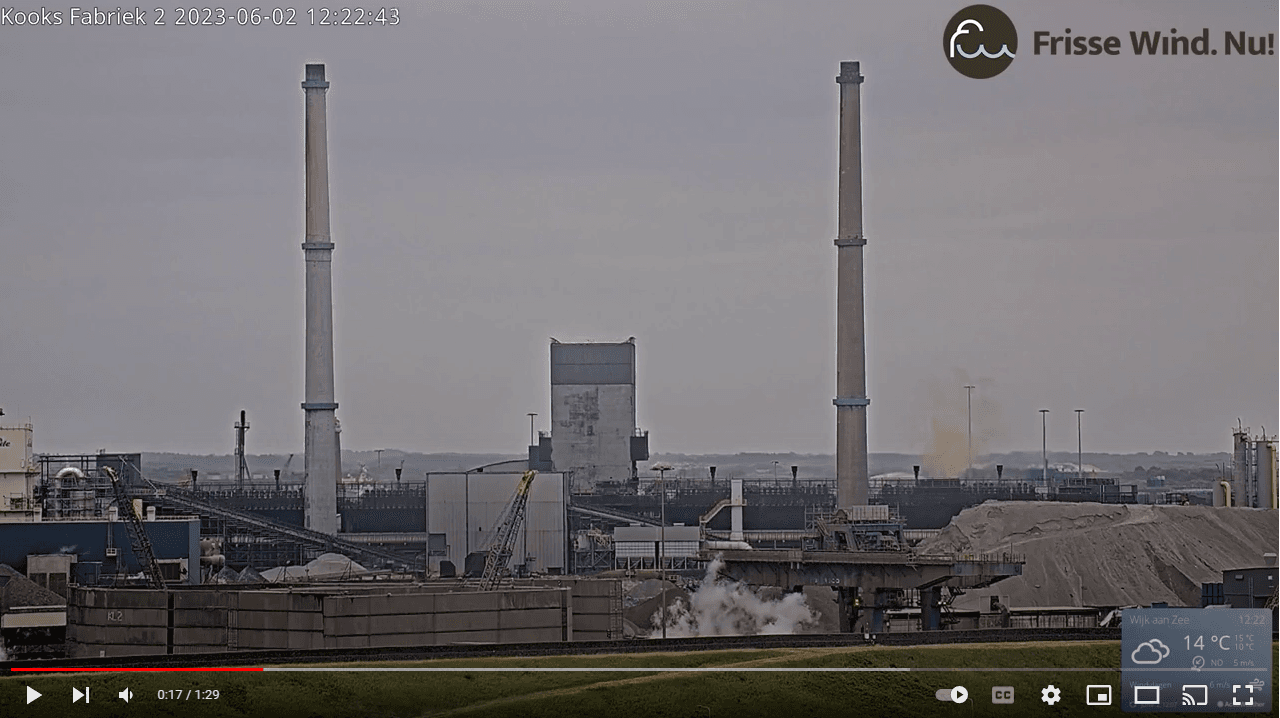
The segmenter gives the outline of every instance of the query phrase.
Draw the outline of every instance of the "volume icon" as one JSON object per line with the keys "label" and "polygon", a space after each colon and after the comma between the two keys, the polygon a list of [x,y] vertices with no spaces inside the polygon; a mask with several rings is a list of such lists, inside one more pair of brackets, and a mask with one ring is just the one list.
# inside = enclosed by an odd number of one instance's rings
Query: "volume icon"
{"label": "volume icon", "polygon": [[132,696],[131,689],[127,688],[119,692],[118,697],[123,700],[127,703],[131,700]]}

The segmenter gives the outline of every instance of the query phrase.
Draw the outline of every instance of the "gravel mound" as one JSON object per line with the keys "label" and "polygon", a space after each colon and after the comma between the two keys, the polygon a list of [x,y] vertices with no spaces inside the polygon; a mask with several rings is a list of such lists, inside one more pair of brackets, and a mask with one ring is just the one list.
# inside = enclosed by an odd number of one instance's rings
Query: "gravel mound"
{"label": "gravel mound", "polygon": [[956,607],[988,609],[990,595],[1004,596],[1011,607],[1050,606],[1126,606],[1165,602],[1177,606],[1199,606],[1201,583],[1221,581],[1222,570],[1262,566],[1264,553],[1277,551],[1280,514],[1275,510],[1181,506],[1046,502],[987,502],[963,511],[937,536],[921,544],[920,553],[999,553],[1011,550],[1027,558],[1023,576],[1007,579],[985,589],[971,591],[955,600]]}
{"label": "gravel mound", "polygon": [[0,605],[0,613],[7,612],[10,608],[25,606],[51,606],[66,605],[66,600],[57,594],[26,578],[26,576],[6,564],[0,564],[0,583],[5,584],[0,591],[0,598],[4,599]]}

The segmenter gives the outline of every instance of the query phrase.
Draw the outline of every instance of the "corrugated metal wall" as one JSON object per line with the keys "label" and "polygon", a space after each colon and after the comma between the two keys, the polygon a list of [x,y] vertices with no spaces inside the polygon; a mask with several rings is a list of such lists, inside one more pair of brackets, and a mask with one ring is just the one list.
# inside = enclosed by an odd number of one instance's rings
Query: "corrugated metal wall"
{"label": "corrugated metal wall", "polygon": [[615,344],[569,344],[555,343],[551,345],[551,385],[574,384],[578,385],[635,384],[635,345],[629,342]]}
{"label": "corrugated metal wall", "polygon": [[[434,570],[442,559],[450,560],[461,572],[467,553],[482,550],[491,536],[503,511],[510,502],[522,473],[431,473],[427,475],[427,527],[430,534],[445,534],[446,555],[431,557],[431,565]],[[545,572],[550,568],[567,569],[564,475],[560,473],[540,473],[534,480],[526,510],[525,522],[516,542],[512,564],[521,563],[525,551],[536,557],[531,566],[534,571]]]}
{"label": "corrugated metal wall", "polygon": [[[81,567],[106,561],[107,535],[110,530],[112,545],[117,548],[130,573],[141,572],[141,565],[133,553],[125,521],[108,522],[104,519],[83,521],[47,521],[38,523],[0,524],[0,562],[26,573],[27,555],[69,553],[76,554]],[[189,567],[198,567],[200,520],[160,520],[143,522],[156,557],[160,559],[187,558]],[[198,583],[199,571],[190,570],[190,583]]]}

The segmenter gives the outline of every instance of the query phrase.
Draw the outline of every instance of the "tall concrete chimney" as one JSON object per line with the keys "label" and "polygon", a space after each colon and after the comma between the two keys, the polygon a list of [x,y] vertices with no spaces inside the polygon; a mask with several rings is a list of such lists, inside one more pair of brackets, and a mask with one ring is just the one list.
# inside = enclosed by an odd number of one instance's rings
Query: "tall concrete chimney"
{"label": "tall concrete chimney", "polygon": [[863,230],[860,117],[860,85],[863,81],[858,62],[842,62],[836,80],[840,87],[838,211],[837,262],[837,361],[836,431],[837,507],[867,504],[869,491],[867,445],[867,408],[869,402],[866,393],[863,271],[863,248],[866,243]]}
{"label": "tall concrete chimney", "polygon": [[305,402],[301,404],[305,417],[305,520],[307,528],[332,535],[338,532],[336,490],[340,468],[334,383],[331,280],[331,257],[334,246],[330,234],[327,157],[326,94],[329,84],[325,79],[324,64],[307,64],[303,85],[305,100],[306,236],[303,244],[306,272],[306,319]]}

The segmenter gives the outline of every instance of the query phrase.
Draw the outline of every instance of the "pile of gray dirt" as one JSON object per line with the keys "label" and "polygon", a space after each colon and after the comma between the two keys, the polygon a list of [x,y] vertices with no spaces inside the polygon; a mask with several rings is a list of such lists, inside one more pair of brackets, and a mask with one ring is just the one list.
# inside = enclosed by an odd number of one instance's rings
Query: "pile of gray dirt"
{"label": "pile of gray dirt", "polygon": [[20,572],[5,564],[0,564],[0,583],[5,584],[0,592],[0,614],[16,607],[39,606],[58,606],[67,604],[65,598],[49,590],[30,580]]}
{"label": "pile of gray dirt", "polygon": [[1046,502],[989,502],[961,511],[941,533],[917,547],[921,554],[1001,554],[1009,551],[1025,556],[1024,574],[966,593],[954,602],[958,608],[988,610],[990,595],[1000,596],[1011,607],[1054,606],[1126,606],[1165,602],[1177,606],[1200,606],[1201,583],[1220,582],[1224,570],[1264,565],[1263,553],[1277,552],[1279,512],[1272,510],[1217,507]]}

